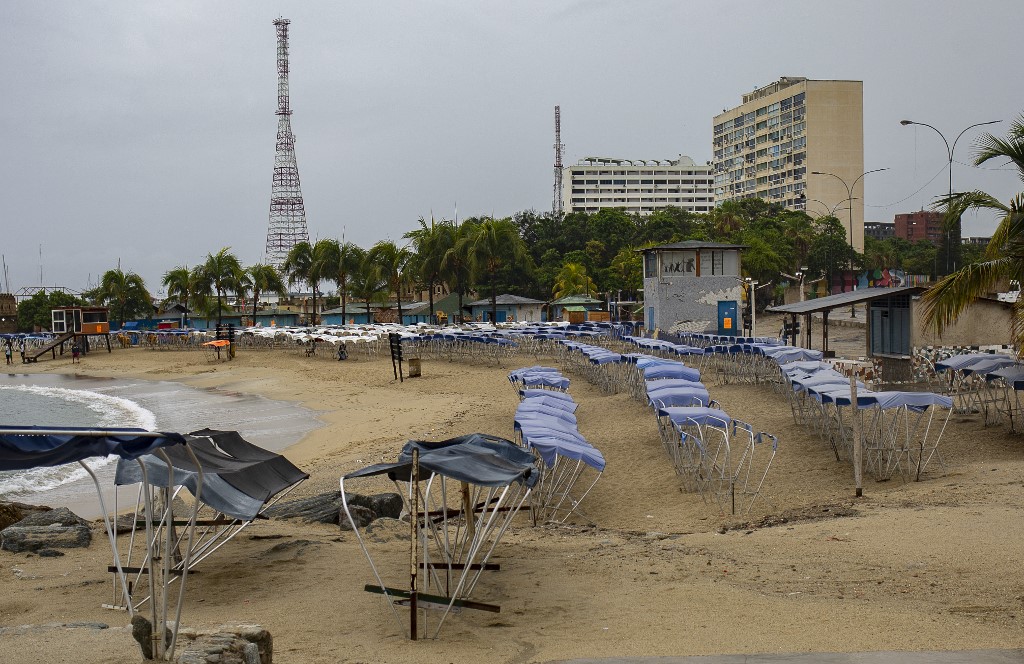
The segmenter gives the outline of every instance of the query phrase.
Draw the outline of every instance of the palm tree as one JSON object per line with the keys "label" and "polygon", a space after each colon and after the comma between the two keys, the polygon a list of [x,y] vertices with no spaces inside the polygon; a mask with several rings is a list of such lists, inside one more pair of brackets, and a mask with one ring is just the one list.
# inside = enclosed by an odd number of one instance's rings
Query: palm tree
{"label": "palm tree", "polygon": [[385,281],[381,276],[377,265],[364,255],[364,259],[359,266],[350,276],[349,288],[353,296],[364,300],[368,324],[372,322],[370,308],[372,302],[384,299],[387,294]]}
{"label": "palm tree", "polygon": [[458,226],[453,226],[451,234],[451,245],[445,252],[440,264],[441,271],[440,275],[447,285],[450,292],[457,293],[458,302],[459,322],[461,322],[463,314],[463,299],[468,290],[469,281],[471,276],[467,237],[474,233],[477,223],[468,221]]}
{"label": "palm tree", "polygon": [[313,246],[306,242],[300,242],[293,246],[289,252],[282,267],[282,272],[288,276],[288,283],[293,286],[300,283],[306,283],[311,287],[313,298],[310,324],[317,325],[317,302],[319,291],[319,282],[333,277],[326,271],[330,266],[333,251],[332,246],[336,241],[325,239],[317,241]]}
{"label": "palm tree", "polygon": [[324,275],[336,283],[341,301],[342,321],[344,322],[347,316],[348,283],[353,274],[359,270],[366,253],[362,248],[350,242],[340,242],[336,240],[326,240],[324,255]]}
{"label": "palm tree", "polygon": [[[941,198],[935,203],[935,207],[945,207],[947,224],[959,218],[968,210],[991,210],[1003,216],[985,252],[984,261],[967,265],[945,277],[923,295],[925,326],[931,326],[939,334],[952,323],[978,298],[992,291],[1004,280],[1015,280],[1024,284],[1024,193],[1017,194],[1007,204],[982,191],[971,191]],[[975,166],[993,159],[1006,158],[1017,168],[1019,177],[1024,181],[1024,113],[1013,124],[1005,139],[986,134],[978,139]],[[1024,352],[1024,300],[1019,299],[1013,305],[1011,324],[1011,337],[1017,348],[1018,357]]]}
{"label": "palm tree", "polygon": [[368,252],[367,259],[375,265],[388,286],[394,293],[396,297],[398,313],[398,324],[402,323],[401,291],[408,281],[408,272],[413,254],[407,247],[398,247],[393,241],[385,240],[377,243]]}
{"label": "palm tree", "polygon": [[460,240],[464,247],[475,280],[486,279],[491,289],[491,321],[497,321],[497,272],[507,264],[518,263],[528,268],[530,261],[530,256],[515,224],[509,219],[486,219]]}
{"label": "palm tree", "polygon": [[152,307],[151,298],[142,277],[132,271],[123,272],[120,268],[106,271],[103,275],[97,293],[101,301],[109,306],[116,305],[118,309],[120,327],[124,326],[127,314],[137,315],[141,313],[151,313],[146,310]]}
{"label": "palm tree", "polygon": [[168,298],[174,298],[185,309],[183,322],[187,324],[187,316],[191,312],[190,305],[195,307],[195,300],[198,296],[199,276],[195,269],[190,270],[185,266],[179,266],[165,273],[161,284],[165,287]]}
{"label": "palm tree", "polygon": [[206,260],[199,270],[201,289],[208,294],[216,294],[217,325],[221,325],[223,309],[222,297],[229,291],[237,291],[242,280],[244,273],[237,257],[230,251],[230,247],[224,247],[215,254],[208,254]]}
{"label": "palm tree", "polygon": [[553,291],[554,298],[558,299],[572,295],[583,294],[590,296],[596,289],[596,285],[593,280],[587,273],[586,267],[578,263],[569,262],[563,265],[555,280]]}
{"label": "palm tree", "polygon": [[255,324],[257,308],[260,295],[269,292],[273,292],[282,297],[287,296],[287,289],[280,273],[274,266],[258,263],[246,268],[245,273],[253,294],[253,324]]}
{"label": "palm tree", "polygon": [[422,282],[426,285],[428,291],[430,319],[434,321],[434,286],[442,280],[443,271],[442,266],[447,252],[453,245],[455,232],[452,222],[444,220],[437,224],[432,221],[429,228],[422,216],[419,220],[420,228],[406,233],[404,237],[411,240],[416,251],[414,259],[416,269]]}

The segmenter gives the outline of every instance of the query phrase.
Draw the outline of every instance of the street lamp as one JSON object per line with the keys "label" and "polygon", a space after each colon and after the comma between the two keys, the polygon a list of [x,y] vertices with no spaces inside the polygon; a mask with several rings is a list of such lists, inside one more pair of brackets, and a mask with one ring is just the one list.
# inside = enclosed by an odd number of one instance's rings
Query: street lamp
{"label": "street lamp", "polygon": [[[917,125],[928,127],[937,133],[943,140],[947,150],[948,162],[948,187],[947,210],[949,209],[948,199],[952,197],[952,171],[954,150],[959,139],[969,130],[973,128],[997,123],[1002,121],[990,121],[973,124],[961,131],[951,145],[942,132],[930,124],[908,120],[900,120],[902,126]],[[951,261],[954,254],[959,257],[959,245],[961,241],[961,221],[958,216],[954,229],[947,227],[945,231],[945,274],[949,274],[956,270],[956,261]],[[950,230],[955,230],[954,238],[950,234]],[[954,251],[954,240],[956,246]]]}
{"label": "street lamp", "polygon": [[[888,168],[880,168],[867,171],[863,173],[854,180],[853,183],[848,185],[845,180],[836,174],[816,171],[812,171],[811,175],[827,175],[835,178],[841,182],[847,190],[848,196],[847,200],[852,202],[849,208],[849,243],[852,248],[853,240],[852,236],[853,226],[853,214],[852,201],[854,200],[853,191],[859,181],[868,174],[888,170]],[[855,305],[851,303],[851,317],[856,319]]]}
{"label": "street lamp", "polygon": [[830,207],[824,202],[820,200],[816,199],[807,199],[811,202],[819,203],[822,207],[828,211],[827,214],[829,216],[835,217],[837,211],[843,209],[848,209],[846,208],[840,208],[839,206],[848,201],[853,200],[857,200],[857,198],[852,199],[846,199],[837,203],[835,207]]}

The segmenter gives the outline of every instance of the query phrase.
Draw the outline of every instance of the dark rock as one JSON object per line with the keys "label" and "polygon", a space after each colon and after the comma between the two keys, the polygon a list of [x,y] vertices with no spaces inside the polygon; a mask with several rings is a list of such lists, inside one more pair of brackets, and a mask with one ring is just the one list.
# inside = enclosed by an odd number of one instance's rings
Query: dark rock
{"label": "dark rock", "polygon": [[[131,622],[132,628],[132,636],[140,645],[144,659],[150,660],[154,658],[153,647],[153,627],[149,620],[140,614],[135,614],[132,618]],[[166,629],[165,638],[165,648],[169,647],[171,639],[171,633],[170,629]]]}
{"label": "dark rock", "polygon": [[61,557],[65,555],[64,553],[55,549],[41,549],[37,552],[40,557]]}
{"label": "dark rock", "polygon": [[87,525],[62,526],[56,524],[49,526],[11,526],[0,532],[0,549],[16,553],[25,552],[35,552],[43,549],[88,547],[91,542],[91,532]]}
{"label": "dark rock", "polygon": [[272,664],[273,652],[273,641],[270,633],[259,625],[249,624],[230,624],[219,627],[216,632],[194,633],[186,634],[190,642],[184,643],[176,662],[180,664],[207,664],[213,662],[224,664]]}
{"label": "dark rock", "polygon": [[89,527],[89,523],[65,507],[61,507],[54,509],[30,514],[26,516],[21,520],[13,525],[21,527],[27,527],[59,525],[64,527],[79,526]]}
{"label": "dark rock", "polygon": [[280,503],[264,511],[268,517],[283,519],[300,518],[307,522],[314,522],[332,524],[339,524],[339,511],[341,507],[341,500],[340,491],[334,491],[311,497]]}
{"label": "dark rock", "polygon": [[396,519],[400,517],[404,506],[402,498],[400,494],[391,492],[367,496],[356,494],[348,494],[347,498],[350,506],[355,505],[361,506],[369,509],[374,512],[377,518],[392,518]]}
{"label": "dark rock", "polygon": [[[377,517],[373,511],[365,507],[354,505],[349,505],[349,512],[357,528],[364,528],[374,521]],[[352,525],[342,509],[339,515],[339,524],[342,531],[352,531]]]}
{"label": "dark rock", "polygon": [[0,531],[23,519],[25,515],[24,511],[12,503],[0,502]]}

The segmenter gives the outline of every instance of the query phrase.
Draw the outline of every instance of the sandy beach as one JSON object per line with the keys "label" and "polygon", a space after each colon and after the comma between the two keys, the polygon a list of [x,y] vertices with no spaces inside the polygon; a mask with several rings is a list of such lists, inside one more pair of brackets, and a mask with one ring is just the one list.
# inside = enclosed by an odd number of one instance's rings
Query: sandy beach
{"label": "sandy beach", "polygon": [[[259,622],[273,634],[276,662],[537,662],[602,656],[1013,648],[1024,647],[1024,539],[1022,440],[1003,427],[984,427],[979,416],[953,416],[941,448],[949,471],[917,483],[865,481],[864,498],[854,499],[852,471],[807,430],[794,424],[787,401],[767,388],[749,385],[709,386],[726,411],[780,437],[779,454],[765,487],[766,498],[746,518],[723,515],[695,494],[683,492],[659,438],[652,413],[626,394],[606,395],[569,371],[581,433],[605,454],[608,469],[584,504],[585,515],[569,525],[530,527],[524,517],[505,535],[494,557],[502,569],[483,579],[473,599],[502,605],[501,614],[466,611],[449,619],[438,640],[407,642],[381,597],[362,591],[373,576],[352,535],[332,526],[272,520],[260,522],[208,560],[191,578],[183,623],[203,628],[233,621]],[[389,358],[358,355],[345,363],[283,351],[240,352],[234,362],[209,361],[202,353],[117,349],[92,353],[79,365],[63,359],[16,367],[17,372],[74,372],[89,376],[170,381],[291,401],[315,411],[324,424],[284,453],[313,476],[293,494],[300,497],[338,488],[338,476],[395,454],[409,438],[437,439],[478,431],[510,438],[517,399],[506,378],[508,370],[553,359],[527,355],[496,365],[424,359],[422,377],[395,383]],[[56,559],[0,552],[0,626],[87,621],[124,627],[127,615],[99,608],[110,599],[109,548],[96,536],[91,546]],[[75,630],[0,636],[0,662],[41,661],[137,662],[141,655],[129,635],[120,629],[97,634]],[[409,553],[405,540],[395,538],[375,544],[397,579]],[[391,486],[366,483],[355,490],[370,493]]]}

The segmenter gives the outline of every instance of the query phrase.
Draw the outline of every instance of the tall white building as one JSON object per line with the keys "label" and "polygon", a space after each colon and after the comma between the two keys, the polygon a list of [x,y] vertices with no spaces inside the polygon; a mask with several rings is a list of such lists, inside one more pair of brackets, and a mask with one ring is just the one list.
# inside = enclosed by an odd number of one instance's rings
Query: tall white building
{"label": "tall white building", "polygon": [[646,214],[667,207],[676,207],[694,212],[708,212],[714,207],[713,180],[710,165],[698,165],[689,156],[680,155],[676,160],[626,159],[587,157],[563,170],[563,198],[566,213],[577,211],[596,212],[603,208],[619,208],[631,213]]}
{"label": "tall white building", "polygon": [[815,215],[834,214],[848,230],[850,244],[863,251],[865,177],[863,134],[863,81],[831,80],[812,80],[801,77],[782,77],[777,81],[742,96],[742,104],[713,117],[713,135],[715,196],[718,203],[756,197]]}

